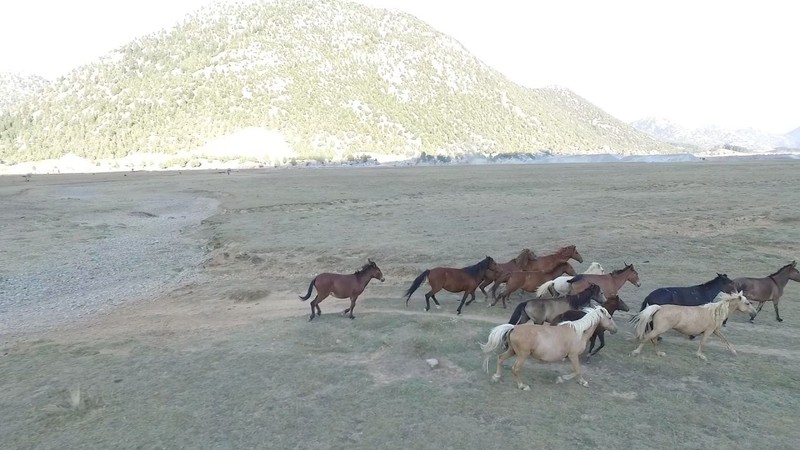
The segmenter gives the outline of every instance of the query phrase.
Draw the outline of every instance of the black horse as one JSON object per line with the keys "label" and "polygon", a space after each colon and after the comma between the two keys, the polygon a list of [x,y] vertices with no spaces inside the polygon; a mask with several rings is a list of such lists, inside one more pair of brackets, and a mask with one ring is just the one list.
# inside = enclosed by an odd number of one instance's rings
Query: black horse
{"label": "black horse", "polygon": [[[703,284],[685,287],[665,287],[656,289],[646,296],[642,303],[640,310],[644,310],[648,305],[663,305],[668,304],[688,306],[698,306],[712,302],[717,296],[721,292],[732,294],[737,291],[733,280],[729,279],[726,274],[721,274],[717,273],[717,277]],[[727,323],[727,318],[723,323]],[[691,340],[695,336],[690,336]]]}

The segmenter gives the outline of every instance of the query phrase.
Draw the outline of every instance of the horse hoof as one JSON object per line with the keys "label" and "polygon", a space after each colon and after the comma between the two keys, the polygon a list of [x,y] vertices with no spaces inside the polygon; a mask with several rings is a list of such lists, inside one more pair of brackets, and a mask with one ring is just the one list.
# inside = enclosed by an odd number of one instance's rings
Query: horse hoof
{"label": "horse hoof", "polygon": [[737,356],[737,354],[736,350],[732,349],[731,351],[734,356]]}
{"label": "horse hoof", "polygon": [[777,321],[779,322],[783,322],[783,319],[782,318],[778,318]]}
{"label": "horse hoof", "polygon": [[353,315],[349,316],[350,319],[355,319],[355,316],[351,316]]}
{"label": "horse hoof", "polygon": [[496,383],[500,381],[501,379],[501,377],[496,374],[494,374],[491,378],[491,382],[494,383]]}
{"label": "horse hoof", "polygon": [[587,387],[588,389],[588,385],[589,385],[587,381],[585,380],[579,380],[579,384],[583,386],[583,387]]}
{"label": "horse hoof", "polygon": [[657,356],[661,357],[666,356],[666,353],[662,351],[658,351],[660,352],[657,352]]}
{"label": "horse hoof", "polygon": [[439,310],[441,309],[441,306],[440,305],[436,305],[436,309]]}
{"label": "horse hoof", "polygon": [[528,391],[530,390],[530,386],[529,385],[521,384],[517,386],[519,389],[524,391]]}
{"label": "horse hoof", "polygon": [[564,382],[564,381],[561,376],[558,376],[556,379],[556,384],[560,384]]}
{"label": "horse hoof", "polygon": [[630,355],[628,356],[635,357],[640,353],[635,351],[634,351],[628,354]]}
{"label": "horse hoof", "polygon": [[701,354],[697,354],[697,355],[701,360],[706,361],[707,361],[707,357],[705,355]]}

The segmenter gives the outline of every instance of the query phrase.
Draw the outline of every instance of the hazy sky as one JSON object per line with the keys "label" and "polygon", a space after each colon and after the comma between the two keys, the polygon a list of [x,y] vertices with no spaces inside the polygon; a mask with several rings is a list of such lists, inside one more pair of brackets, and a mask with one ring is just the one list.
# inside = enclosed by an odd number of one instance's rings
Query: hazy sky
{"label": "hazy sky", "polygon": [[[799,8],[787,0],[727,1],[555,0],[548,1],[502,0],[464,1],[430,0],[359,0],[366,5],[394,8],[409,12],[455,38],[478,57],[517,82],[530,87],[557,84],[569,88],[626,122],[648,115],[666,117],[689,126],[711,123],[729,126],[752,126],[780,134],[800,126],[800,57],[798,53],[797,17]],[[0,71],[37,73],[52,79],[121,45],[135,37],[172,24],[209,0],[139,0],[135,2],[84,0],[8,0],[0,16]]]}

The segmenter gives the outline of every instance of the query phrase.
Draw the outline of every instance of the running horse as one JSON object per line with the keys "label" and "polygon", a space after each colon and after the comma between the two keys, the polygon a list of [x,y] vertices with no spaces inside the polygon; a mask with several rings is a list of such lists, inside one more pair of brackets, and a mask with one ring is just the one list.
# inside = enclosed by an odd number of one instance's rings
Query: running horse
{"label": "running horse", "polygon": [[497,276],[503,273],[511,272],[521,270],[526,270],[529,266],[536,258],[535,253],[529,249],[524,248],[517,257],[505,263],[497,263],[497,272],[487,272],[483,280],[479,286],[479,288],[486,298],[488,299],[488,295],[485,288],[495,281]]}
{"label": "running horse", "polygon": [[633,265],[626,265],[623,269],[615,270],[607,274],[581,274],[574,277],[568,281],[570,288],[570,293],[575,294],[579,293],[593,284],[600,286],[605,296],[610,297],[618,295],[620,289],[627,281],[639,288],[641,285],[638,274]]}
{"label": "running horse", "polygon": [[[595,355],[605,346],[604,329],[598,326],[591,338],[588,351],[587,358]],[[617,296],[607,297],[606,302],[602,304],[612,317],[617,310],[628,312],[630,308]],[[578,320],[585,316],[586,312],[582,310],[570,310],[554,318],[550,325],[554,326],[565,321],[573,321]],[[600,345],[597,349],[593,351],[596,341],[599,337]]]}
{"label": "running horse", "polygon": [[312,279],[306,295],[298,297],[305,302],[311,295],[312,289],[316,288],[317,294],[310,304],[311,308],[311,313],[309,321],[313,320],[317,315],[321,315],[321,311],[319,305],[324,299],[331,295],[337,298],[350,298],[351,303],[349,308],[345,309],[342,314],[349,314],[350,319],[355,319],[353,313],[356,301],[358,297],[365,289],[370,280],[374,278],[384,282],[385,278],[375,262],[368,258],[368,263],[352,274],[321,273]]}
{"label": "running horse", "polygon": [[552,270],[547,272],[535,270],[529,271],[516,271],[511,273],[506,282],[506,289],[488,306],[494,306],[500,299],[504,308],[506,308],[506,301],[512,293],[519,289],[529,292],[535,292],[540,285],[557,277],[565,273],[572,276],[576,275],[574,268],[568,263],[565,262],[558,265]]}
{"label": "running horse", "polygon": [[[536,257],[526,270],[533,270],[545,272],[552,271],[559,264],[568,262],[571,258],[580,263],[583,263],[583,258],[577,250],[575,245],[570,245],[557,250],[554,254]],[[496,298],[496,291],[499,285],[506,282],[511,274],[507,272],[504,274],[499,274],[491,290],[492,296]]]}
{"label": "running horse", "polygon": [[[779,310],[778,303],[789,280],[800,282],[800,273],[796,267],[796,261],[791,262],[772,274],[763,278],[740,277],[733,280],[737,290],[742,291],[745,296],[750,300],[759,303],[756,313],[760,312],[765,303],[772,300],[777,322],[783,321],[779,314]],[[752,322],[756,316],[754,316],[749,320]]]}
{"label": "running horse", "polygon": [[[423,282],[427,279],[431,287],[430,291],[425,294],[426,306],[424,311],[430,311],[430,301],[432,298],[438,309],[440,304],[435,297],[436,293],[443,289],[453,293],[465,292],[456,313],[461,314],[462,306],[471,304],[475,299],[475,291],[488,272],[497,272],[497,265],[491,257],[486,256],[483,260],[471,266],[461,268],[439,267],[423,271],[412,283],[411,287],[405,292],[407,306],[411,295],[416,291]],[[466,302],[467,296],[471,296],[470,302]]]}

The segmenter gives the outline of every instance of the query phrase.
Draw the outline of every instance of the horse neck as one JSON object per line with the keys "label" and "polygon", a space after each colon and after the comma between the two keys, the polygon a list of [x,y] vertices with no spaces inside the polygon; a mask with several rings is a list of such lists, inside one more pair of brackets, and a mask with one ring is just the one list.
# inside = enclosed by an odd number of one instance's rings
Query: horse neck
{"label": "horse neck", "polygon": [[574,322],[573,321],[571,325],[576,333],[577,335],[579,328],[583,327],[582,334],[577,337],[585,342],[588,341],[589,337],[593,335],[594,332],[599,324],[601,319],[599,315],[595,314],[587,314],[582,318]]}
{"label": "horse neck", "polygon": [[366,286],[370,281],[373,277],[370,271],[365,271],[363,272],[359,272],[355,274],[354,274],[358,285],[362,287],[366,287]]}
{"label": "horse neck", "polygon": [[789,280],[789,273],[792,266],[786,266],[774,274],[769,276],[774,281],[781,291],[785,288]]}
{"label": "horse neck", "polygon": [[609,313],[609,314],[613,316],[614,312],[618,309],[619,305],[618,301],[608,300],[602,305]]}
{"label": "horse neck", "polygon": [[722,322],[728,318],[730,311],[730,301],[725,300],[716,303],[712,312],[712,316],[715,324],[718,329],[722,324]]}
{"label": "horse neck", "polygon": [[618,291],[627,281],[628,276],[628,272],[629,271],[625,270],[619,273],[611,275],[612,282]]}

